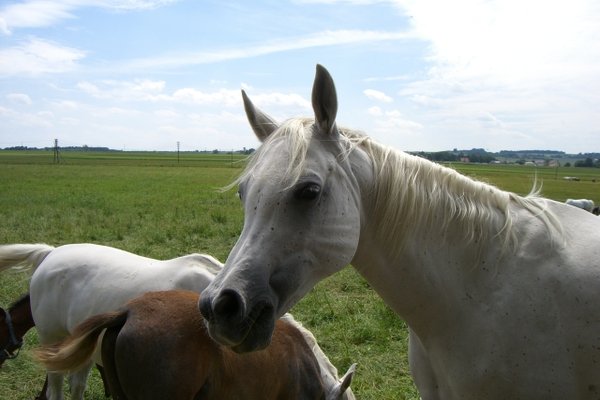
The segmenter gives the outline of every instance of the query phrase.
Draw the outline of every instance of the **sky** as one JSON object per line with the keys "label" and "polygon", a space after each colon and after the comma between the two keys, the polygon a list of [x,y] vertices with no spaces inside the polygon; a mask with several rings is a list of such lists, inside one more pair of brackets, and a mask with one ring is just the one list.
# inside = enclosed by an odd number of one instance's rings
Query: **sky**
{"label": "sky", "polygon": [[324,65],[333,76],[338,94],[338,124],[361,130],[379,142],[407,151],[435,151],[480,148],[490,151],[531,149],[558,150],[570,153],[600,152],[600,2],[596,0],[281,0],[266,1],[178,0],[1,0],[0,5],[0,148],[16,146],[51,147],[57,138],[60,146],[100,146],[123,150],[176,150],[178,142],[182,151],[251,149],[260,145],[250,129],[243,111],[240,89],[245,89],[255,105],[277,120],[313,115],[310,98],[316,63]]}

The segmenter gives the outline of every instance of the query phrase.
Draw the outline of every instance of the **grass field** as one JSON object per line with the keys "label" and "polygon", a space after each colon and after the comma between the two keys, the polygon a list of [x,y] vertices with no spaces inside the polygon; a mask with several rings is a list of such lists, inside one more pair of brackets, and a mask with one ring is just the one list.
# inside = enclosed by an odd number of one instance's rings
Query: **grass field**
{"label": "grass field", "polygon": [[[63,153],[60,165],[52,164],[52,152],[0,152],[0,243],[29,243],[44,242],[54,245],[87,242],[109,245],[150,257],[169,258],[193,252],[206,252],[224,261],[241,230],[243,215],[235,191],[220,192],[219,188],[230,182],[241,171],[241,156],[183,153],[178,162],[175,153]],[[291,311],[295,316],[314,332],[324,350],[342,373],[354,361],[359,365],[352,387],[359,399],[418,399],[410,378],[406,353],[407,333],[405,324],[387,308],[361,277],[349,267],[322,282]],[[536,176],[543,185],[543,195],[561,201],[569,198],[590,198],[600,202],[600,170],[576,168],[547,169],[521,166],[453,164],[452,167],[468,175],[521,194],[528,193]],[[0,372],[0,398],[4,400],[31,399],[42,386],[44,373],[31,359],[31,349],[38,343],[34,329],[26,336],[26,344],[17,359],[8,361]],[[27,273],[7,271],[0,275],[0,305],[5,307],[28,289]],[[104,399],[98,374],[93,372],[86,399]],[[563,180],[563,176],[579,176],[580,182]]]}

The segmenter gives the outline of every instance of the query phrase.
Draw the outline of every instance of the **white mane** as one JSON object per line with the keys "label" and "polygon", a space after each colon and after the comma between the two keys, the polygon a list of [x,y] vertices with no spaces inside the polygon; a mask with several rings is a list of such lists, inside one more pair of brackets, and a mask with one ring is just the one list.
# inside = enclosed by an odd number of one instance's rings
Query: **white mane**
{"label": "white mane", "polygon": [[376,219],[380,225],[382,234],[402,246],[405,237],[412,233],[405,227],[445,230],[452,224],[459,227],[464,234],[464,239],[474,243],[482,244],[491,239],[501,240],[503,252],[517,244],[513,226],[513,217],[510,210],[512,204],[527,210],[542,220],[551,232],[562,233],[561,224],[551,211],[547,209],[545,201],[539,197],[539,188],[535,185],[530,193],[525,197],[499,189],[492,185],[466,177],[454,170],[415,156],[367,140],[362,146],[371,157],[376,175],[375,200]]}
{"label": "white mane", "polygon": [[[299,322],[295,320],[291,314],[287,313],[280,318],[289,323],[300,331],[304,338],[307,344],[311,349],[317,360],[321,370],[321,376],[328,390],[330,389],[338,383],[339,379],[337,368],[333,365],[327,356],[322,350],[318,344],[314,335]],[[354,395],[349,387],[346,392],[346,394],[348,399],[354,399]]]}

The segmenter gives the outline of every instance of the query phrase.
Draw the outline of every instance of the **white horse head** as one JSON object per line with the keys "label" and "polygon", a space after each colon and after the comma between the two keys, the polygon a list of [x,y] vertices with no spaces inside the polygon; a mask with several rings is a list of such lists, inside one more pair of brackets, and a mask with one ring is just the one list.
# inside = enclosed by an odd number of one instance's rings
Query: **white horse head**
{"label": "white horse head", "polygon": [[[247,115],[255,134],[263,142],[244,173],[238,180],[240,197],[245,211],[245,223],[240,237],[229,256],[223,271],[204,293],[200,307],[207,320],[212,337],[242,352],[265,347],[269,342],[275,320],[286,312],[320,280],[350,264],[357,247],[361,229],[360,198],[354,167],[346,156],[353,144],[341,137],[336,126],[337,99],[333,80],[325,68],[318,66],[312,94],[312,103],[316,119],[292,119],[280,124],[254,107],[246,95],[242,92]],[[362,166],[360,173],[369,174],[370,170]]]}

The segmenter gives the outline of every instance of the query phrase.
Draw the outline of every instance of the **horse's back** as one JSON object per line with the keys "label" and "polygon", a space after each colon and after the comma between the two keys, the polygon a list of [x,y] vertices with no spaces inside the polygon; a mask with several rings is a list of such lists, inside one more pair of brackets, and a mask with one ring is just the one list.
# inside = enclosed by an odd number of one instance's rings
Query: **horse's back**
{"label": "horse's back", "polygon": [[178,288],[200,291],[209,284],[214,276],[212,272],[216,267],[210,256],[190,255],[171,260],[156,260],[111,247],[92,244],[72,244],[59,247],[49,254],[32,277],[30,286],[32,313],[44,341],[54,341],[65,335],[76,325],[91,315],[116,309],[132,299],[148,291],[168,290]]}

